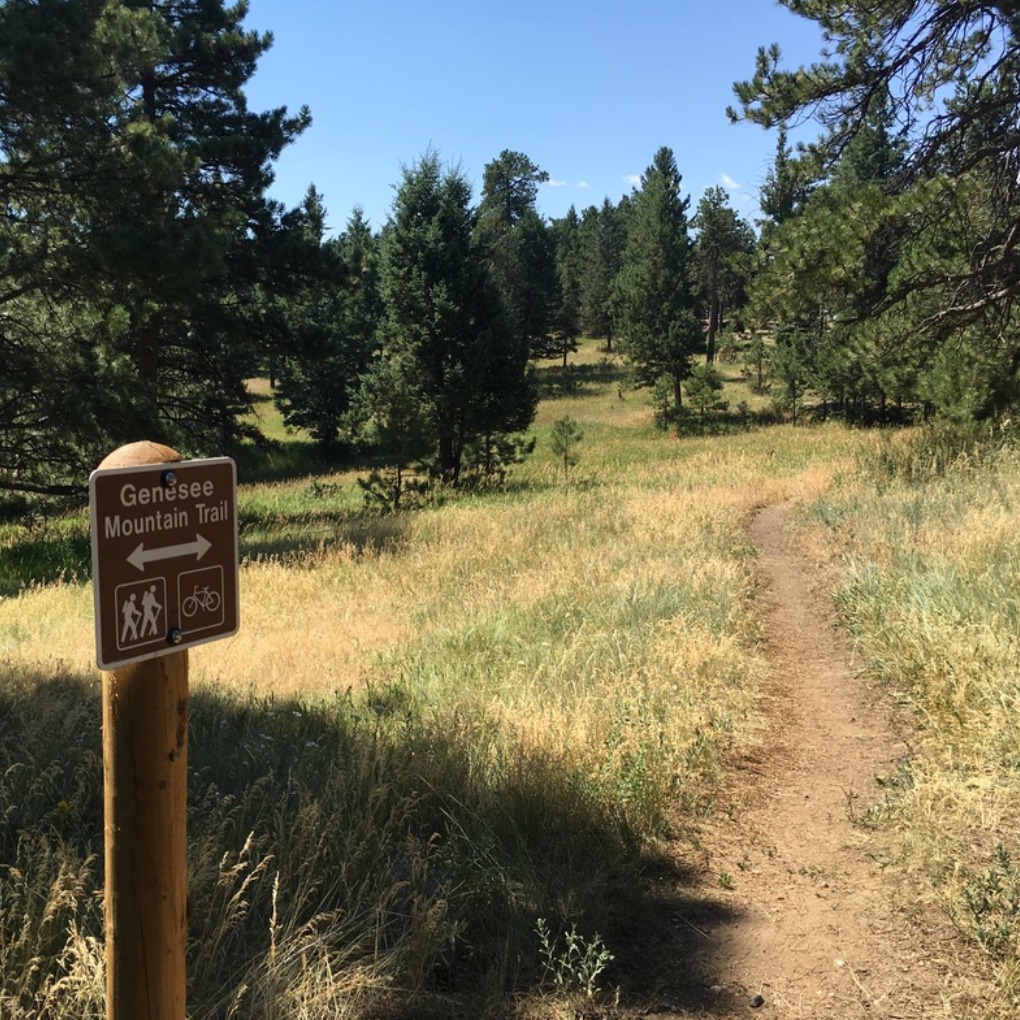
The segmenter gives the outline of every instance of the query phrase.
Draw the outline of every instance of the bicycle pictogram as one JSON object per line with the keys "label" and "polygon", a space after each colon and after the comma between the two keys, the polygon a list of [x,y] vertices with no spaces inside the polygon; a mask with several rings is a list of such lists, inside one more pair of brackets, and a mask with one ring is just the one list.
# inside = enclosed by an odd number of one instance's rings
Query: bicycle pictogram
{"label": "bicycle pictogram", "polygon": [[212,589],[207,585],[201,587],[196,585],[191,595],[184,599],[181,609],[185,618],[190,618],[200,611],[207,613],[214,613],[220,608],[221,598],[220,593]]}
{"label": "bicycle pictogram", "polygon": [[217,566],[201,567],[179,575],[177,585],[177,603],[179,624],[185,635],[205,631],[223,623],[225,590],[223,567]]}

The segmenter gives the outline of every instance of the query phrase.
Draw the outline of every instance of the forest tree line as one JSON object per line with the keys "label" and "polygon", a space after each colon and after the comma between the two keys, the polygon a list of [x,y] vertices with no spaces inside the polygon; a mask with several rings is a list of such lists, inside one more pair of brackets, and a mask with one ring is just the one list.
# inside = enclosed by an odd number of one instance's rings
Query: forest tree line
{"label": "forest tree line", "polygon": [[[242,27],[247,5],[211,0],[0,0],[0,490],[52,494],[80,492],[88,471],[111,448],[144,435],[194,453],[222,452],[256,436],[246,379],[268,373],[287,423],[306,429],[329,454],[370,447],[398,471],[416,463],[449,485],[498,472],[521,451],[537,405],[536,360],[568,357],[585,335],[626,356],[636,385],[653,388],[662,421],[677,420],[689,391],[709,386],[720,335],[727,323],[762,330],[776,383],[794,411],[809,391],[825,411],[854,420],[939,414],[965,420],[1007,415],[1020,399],[1020,354],[1013,301],[1018,289],[1019,19],[1012,5],[899,1],[887,5],[790,0],[788,6],[820,23],[839,59],[785,72],[777,47],[760,50],[754,78],[735,86],[739,104],[730,114],[777,130],[776,156],[760,192],[761,218],[752,225],[736,213],[722,188],[709,188],[693,206],[672,150],[660,148],[631,194],[550,220],[539,215],[536,194],[548,175],[524,153],[504,150],[485,167],[477,202],[465,175],[428,151],[402,169],[389,219],[377,233],[356,208],[338,236],[328,236],[324,198],[311,186],[301,206],[290,211],[268,197],[273,162],[310,122],[309,111],[249,111],[243,89],[272,40]],[[812,113],[826,130],[816,143],[793,150],[785,125]]]}

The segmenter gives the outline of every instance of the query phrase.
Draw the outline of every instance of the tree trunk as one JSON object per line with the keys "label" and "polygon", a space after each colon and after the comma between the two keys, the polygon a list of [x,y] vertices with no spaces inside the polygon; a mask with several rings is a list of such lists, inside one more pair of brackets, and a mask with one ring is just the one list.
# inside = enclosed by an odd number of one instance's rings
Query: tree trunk
{"label": "tree trunk", "polygon": [[150,321],[141,326],[137,329],[136,369],[140,381],[147,387],[155,388],[158,382],[159,366],[159,354],[160,332],[158,325]]}
{"label": "tree trunk", "polygon": [[157,323],[150,321],[138,326],[136,334],[135,365],[138,379],[137,408],[139,420],[145,422],[151,436],[161,436],[163,431],[159,419],[159,378],[161,333]]}
{"label": "tree trunk", "polygon": [[710,304],[706,345],[706,356],[708,364],[714,364],[716,339],[721,319],[721,301],[717,293],[712,293]]}
{"label": "tree trunk", "polygon": [[459,458],[456,444],[452,434],[443,434],[439,440],[439,455],[440,477],[445,484],[456,485],[459,473]]}
{"label": "tree trunk", "polygon": [[156,77],[154,68],[149,68],[141,75],[142,97],[143,107],[147,121],[154,124],[157,118],[156,97]]}

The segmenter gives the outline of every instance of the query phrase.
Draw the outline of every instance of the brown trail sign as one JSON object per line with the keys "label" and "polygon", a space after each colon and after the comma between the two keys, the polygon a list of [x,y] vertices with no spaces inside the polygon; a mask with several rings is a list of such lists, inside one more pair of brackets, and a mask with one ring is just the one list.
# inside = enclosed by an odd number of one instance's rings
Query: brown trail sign
{"label": "brown trail sign", "polygon": [[236,468],[231,458],[218,458],[95,470],[90,477],[90,498],[97,662],[105,670],[235,634],[239,627],[236,492]]}

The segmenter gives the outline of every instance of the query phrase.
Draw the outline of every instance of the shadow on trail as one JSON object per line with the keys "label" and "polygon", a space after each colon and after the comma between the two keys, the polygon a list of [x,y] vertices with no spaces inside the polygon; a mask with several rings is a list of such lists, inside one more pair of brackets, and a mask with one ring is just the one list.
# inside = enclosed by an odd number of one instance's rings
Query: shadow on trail
{"label": "shadow on trail", "polygon": [[[723,1017],[723,1004],[690,975],[689,956],[710,926],[728,921],[724,906],[697,901],[689,894],[695,876],[669,859],[652,857],[614,811],[586,796],[585,778],[564,770],[561,762],[534,753],[501,762],[490,723],[456,714],[436,719],[403,688],[394,687],[313,705],[240,696],[206,687],[191,696],[189,766],[189,1010],[210,1020],[226,1017],[238,995],[297,993],[303,981],[377,978],[379,1001],[366,1000],[365,1015],[409,1018],[506,1016],[509,1002],[555,989],[583,990],[584,962],[545,954],[536,930],[541,919],[561,950],[571,929],[590,950],[599,935],[614,958],[596,980],[604,995],[589,1000],[587,1017],[670,1009]],[[0,930],[45,930],[46,938],[26,947],[41,963],[28,979],[9,959],[0,979],[0,998],[20,973],[22,1002],[50,985],[47,1002],[54,1020],[80,1013],[79,999],[62,1012],[52,982],[67,975],[69,930],[102,942],[102,806],[101,699],[99,677],[51,671],[42,677],[7,665],[0,668],[0,873],[21,876],[0,908]],[[282,999],[274,1015],[286,1016]]]}

